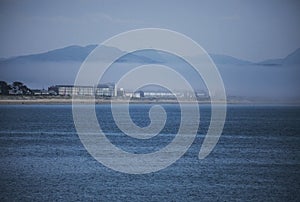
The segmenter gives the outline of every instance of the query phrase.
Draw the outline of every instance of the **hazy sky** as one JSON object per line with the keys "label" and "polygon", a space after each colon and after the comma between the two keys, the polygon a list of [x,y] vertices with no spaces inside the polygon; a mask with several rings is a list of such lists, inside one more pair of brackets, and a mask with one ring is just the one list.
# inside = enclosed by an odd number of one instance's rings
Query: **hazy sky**
{"label": "hazy sky", "polygon": [[151,27],[165,28],[180,32],[192,38],[210,53],[226,54],[243,59],[258,61],[270,58],[283,57],[300,47],[300,1],[278,0],[256,0],[242,1],[238,0],[220,1],[190,1],[186,0],[180,1],[152,0],[148,1],[134,0],[128,0],[86,1],[82,0],[70,1],[6,0],[0,0],[0,7],[0,45],[0,57],[5,57],[42,52],[70,45],[81,45],[96,44],[118,33],[132,29]]}

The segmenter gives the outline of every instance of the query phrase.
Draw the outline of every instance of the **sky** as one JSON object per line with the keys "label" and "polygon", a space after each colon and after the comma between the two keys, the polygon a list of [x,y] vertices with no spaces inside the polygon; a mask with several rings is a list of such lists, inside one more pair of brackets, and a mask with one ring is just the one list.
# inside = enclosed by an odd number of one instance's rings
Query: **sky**
{"label": "sky", "polygon": [[44,52],[71,45],[78,45],[85,46],[91,44],[98,44],[111,37],[122,32],[134,29],[152,27],[170,29],[186,35],[196,41],[209,53],[224,54],[255,62],[267,59],[284,57],[300,47],[300,1],[282,0],[254,0],[244,1],[238,0],[218,1],[212,0],[208,1],[196,0],[169,1],[153,0],[149,1],[129,0],[86,1],[82,0],[67,1],[19,0],[0,0],[0,58]]}

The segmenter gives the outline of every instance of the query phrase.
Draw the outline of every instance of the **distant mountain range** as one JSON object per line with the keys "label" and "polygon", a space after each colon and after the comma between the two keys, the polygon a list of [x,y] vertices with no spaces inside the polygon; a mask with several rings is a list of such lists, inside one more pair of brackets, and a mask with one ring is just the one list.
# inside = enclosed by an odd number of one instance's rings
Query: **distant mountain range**
{"label": "distant mountain range", "polygon": [[[300,97],[300,93],[299,89],[300,83],[300,49],[296,50],[285,58],[265,60],[257,63],[243,60],[226,55],[210,54],[211,57],[219,70],[225,85],[226,91],[228,95],[244,96],[273,96],[282,97],[286,96],[295,97]],[[70,46],[43,53],[0,59],[0,79],[9,82],[20,81],[32,88],[46,88],[51,85],[66,84],[73,84],[82,63],[86,58],[97,46],[95,45],[89,45],[84,47],[80,46]],[[117,60],[108,70],[105,82],[116,82],[123,75],[136,65],[149,64],[163,64],[173,68],[182,75],[193,85],[201,89],[205,85],[199,81],[199,75],[192,70],[190,66],[181,59],[165,52],[152,50],[140,51],[127,54],[116,48],[101,46],[107,54],[99,57],[100,60],[110,60],[114,53],[121,53],[125,55]]]}
{"label": "distant mountain range", "polygon": [[298,49],[284,58],[280,59],[271,59],[263,61],[257,64],[264,65],[293,65],[300,64],[300,48],[298,48]]}
{"label": "distant mountain range", "polygon": [[6,59],[2,59],[1,63],[2,62],[9,63],[22,62],[26,61],[41,62],[46,61],[44,62],[53,61],[59,62],[62,61],[83,61],[87,56],[96,46],[97,45],[90,45],[83,47],[73,45],[75,46],[70,46],[63,48],[57,49],[50,51],[42,53],[22,56],[13,57]]}
{"label": "distant mountain range", "polygon": [[[82,62],[89,54],[93,50],[98,46],[96,45],[89,45],[84,47],[75,45],[73,46],[69,46],[64,48],[58,49],[43,53],[21,56],[14,57],[5,59],[3,57],[0,61],[3,64],[25,62],[61,62],[65,61]],[[239,59],[231,56],[215,54],[209,54],[213,60],[217,64],[228,65],[232,64],[237,65],[247,65],[251,64],[271,66],[273,65],[292,64],[300,64],[300,48],[295,51],[286,57],[281,59],[271,59],[263,61],[258,63],[254,63],[249,61]],[[165,57],[167,56],[160,53],[156,53],[156,50],[146,54],[142,53],[131,53],[124,59],[120,59],[115,62],[129,62],[146,63],[164,63],[164,60],[168,58]],[[102,47],[108,49],[116,49],[113,51],[122,51],[116,48],[106,47]],[[108,56],[103,56],[103,59],[110,57]]]}

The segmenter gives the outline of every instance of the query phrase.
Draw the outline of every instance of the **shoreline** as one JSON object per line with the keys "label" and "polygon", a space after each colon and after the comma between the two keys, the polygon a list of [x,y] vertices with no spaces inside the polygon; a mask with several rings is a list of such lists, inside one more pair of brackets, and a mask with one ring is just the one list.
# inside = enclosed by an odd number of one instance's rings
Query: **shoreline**
{"label": "shoreline", "polygon": [[[17,97],[12,97],[8,96],[2,97],[0,95],[0,105],[39,105],[37,104],[46,105],[68,105],[73,104],[71,97],[31,97],[27,96]],[[227,99],[226,104],[235,105],[281,105],[296,106],[300,106],[300,101],[290,101],[286,102],[282,101],[266,100],[261,101],[261,100],[256,101],[242,100],[235,100]],[[169,99],[134,99],[129,102],[135,104],[178,104],[177,100]],[[107,99],[95,99],[95,104],[108,104],[112,103],[119,104],[125,104],[127,101],[123,99]],[[76,98],[75,104],[94,104],[93,99],[83,98]],[[197,104],[211,104],[211,100],[200,100]],[[189,104],[194,103],[193,101],[185,100],[181,101],[182,103]],[[225,104],[222,100],[214,103],[217,104]]]}
{"label": "shoreline", "polygon": [[[111,99],[113,100],[107,99],[95,99],[94,103],[92,99],[77,99],[73,102],[72,98],[60,98],[56,99],[54,98],[48,99],[42,98],[44,99],[0,99],[0,105],[5,105],[22,104],[26,105],[26,104],[30,105],[31,104],[54,104],[52,105],[59,104],[94,104],[92,103],[99,104],[108,104],[112,103],[119,104],[123,104],[127,103],[127,101],[122,99]],[[146,100],[131,100],[130,103],[139,104],[151,104],[155,103],[160,104],[178,104],[177,100],[160,99],[158,100],[150,100],[144,99]],[[198,101],[198,103],[209,104],[210,104],[210,101]],[[188,104],[193,102],[192,101],[185,100],[181,102]],[[221,105],[224,102],[220,102]]]}

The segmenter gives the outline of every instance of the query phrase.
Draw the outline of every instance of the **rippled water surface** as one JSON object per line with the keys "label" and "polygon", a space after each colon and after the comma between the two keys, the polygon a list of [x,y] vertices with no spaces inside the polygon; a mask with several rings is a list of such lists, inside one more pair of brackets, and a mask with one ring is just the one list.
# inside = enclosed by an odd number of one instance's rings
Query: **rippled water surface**
{"label": "rippled water surface", "polygon": [[[73,123],[71,105],[1,105],[0,113],[0,201],[19,201],[63,201],[88,200],[101,201],[237,201],[300,201],[300,108],[283,106],[229,106],[224,131],[217,145],[209,156],[203,160],[198,160],[198,154],[210,120],[210,106],[200,106],[201,121],[196,139],[184,156],[171,166],[158,172],[140,175],[126,174],[114,171],[97,162],[85,149],[79,139]],[[180,108],[176,105],[162,105],[167,113],[167,122],[160,134],[151,139],[141,141],[124,135],[114,124],[109,105],[97,105],[96,110],[99,122],[110,141],[124,150],[135,153],[147,153],[156,151],[167,145],[174,137],[178,129],[180,121]],[[147,126],[150,122],[148,114],[151,105],[132,104],[130,110],[133,121],[141,127]]]}

